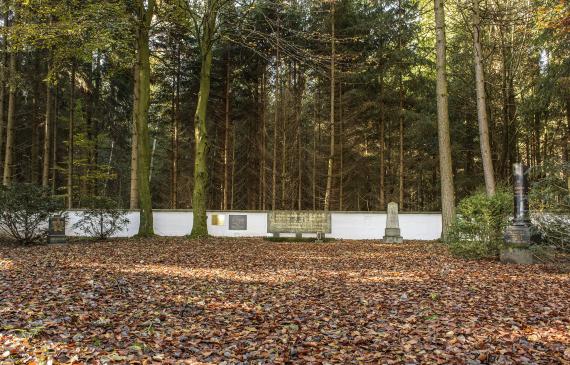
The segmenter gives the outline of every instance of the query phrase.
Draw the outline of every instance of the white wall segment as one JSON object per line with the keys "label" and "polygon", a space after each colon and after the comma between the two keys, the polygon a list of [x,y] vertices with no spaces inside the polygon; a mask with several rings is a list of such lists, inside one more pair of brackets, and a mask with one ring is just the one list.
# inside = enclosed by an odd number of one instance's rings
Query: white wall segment
{"label": "white wall segment", "polygon": [[[240,237],[256,237],[271,236],[267,231],[267,212],[235,211],[209,211],[208,216],[208,230],[211,236]],[[331,212],[332,233],[326,236],[339,239],[371,239],[375,240],[382,239],[386,223],[386,212]],[[399,221],[402,235],[405,240],[433,240],[440,238],[442,226],[441,213],[399,213]],[[154,226],[155,234],[162,236],[183,236],[191,233],[193,218],[191,210],[154,210]],[[135,211],[129,211],[126,216],[130,221],[126,229],[119,233],[118,237],[131,237],[137,233],[139,222],[139,213]],[[229,215],[247,215],[247,230],[229,230]],[[81,236],[82,232],[73,228],[73,224],[77,222],[80,211],[68,211],[68,219],[66,230],[67,236]],[[212,225],[212,214],[223,215],[224,219],[223,225]]]}

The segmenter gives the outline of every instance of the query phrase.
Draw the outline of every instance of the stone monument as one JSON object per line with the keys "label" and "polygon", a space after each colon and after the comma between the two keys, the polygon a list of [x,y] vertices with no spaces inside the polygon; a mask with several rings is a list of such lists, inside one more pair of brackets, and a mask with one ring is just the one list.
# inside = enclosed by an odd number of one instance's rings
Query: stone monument
{"label": "stone monument", "polygon": [[388,203],[387,214],[387,219],[385,233],[383,240],[386,243],[402,243],[403,239],[400,232],[398,214],[398,204],[394,202]]}
{"label": "stone monument", "polygon": [[61,216],[51,216],[48,221],[48,243],[65,243],[67,240],[65,232],[66,222],[65,217]]}
{"label": "stone monument", "polygon": [[501,261],[523,264],[529,264],[534,262],[533,256],[528,248],[531,242],[531,229],[528,199],[528,192],[527,167],[520,163],[515,163],[513,168],[514,213],[512,224],[506,228],[504,236],[506,247],[501,253]]}

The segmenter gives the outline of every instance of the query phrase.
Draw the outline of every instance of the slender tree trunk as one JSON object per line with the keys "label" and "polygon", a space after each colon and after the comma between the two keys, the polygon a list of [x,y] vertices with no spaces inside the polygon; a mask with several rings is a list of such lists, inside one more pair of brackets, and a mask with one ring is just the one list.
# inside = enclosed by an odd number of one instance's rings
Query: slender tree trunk
{"label": "slender tree trunk", "polygon": [[480,141],[485,183],[487,195],[491,196],[495,194],[495,181],[490,143],[487,108],[485,89],[485,82],[482,61],[482,49],[480,39],[480,29],[479,0],[473,0],[473,11],[472,28],[474,47],[474,59],[476,79],[477,109]]}
{"label": "slender tree trunk", "polygon": [[385,147],[386,149],[385,140],[385,108],[384,81],[384,70],[382,69],[379,81],[380,85],[379,110],[380,115],[379,128],[379,147],[380,151],[379,155],[380,159],[380,180],[379,203],[379,210],[385,210],[386,205],[385,200],[385,175],[386,171],[385,162]]}
{"label": "slender tree trunk", "polygon": [[400,71],[399,78],[399,174],[399,206],[400,210],[404,210],[404,104],[404,94],[402,76]]}
{"label": "slender tree trunk", "polygon": [[273,141],[272,182],[272,210],[276,210],[277,186],[277,174],[278,134],[279,117],[280,91],[280,50],[279,35],[277,35],[276,64],[276,74],[275,79],[276,87],[275,96],[274,119]]}
{"label": "slender tree trunk", "polygon": [[51,187],[52,195],[55,195],[56,191],[57,177],[57,149],[58,143],[57,124],[59,117],[59,88],[57,85],[54,91],[54,104],[53,108],[54,110],[54,114],[52,124],[52,159],[50,169],[52,179],[51,182]]}
{"label": "slender tree trunk", "polygon": [[[312,209],[316,211],[316,174],[317,152],[317,132],[315,127],[313,124],[313,145],[312,168]],[[319,123],[318,119],[317,108],[317,100],[315,100],[314,111],[313,115],[314,115],[313,119],[314,123]]]}
{"label": "slender tree trunk", "polygon": [[[3,161],[4,147],[4,141],[5,119],[4,110],[5,100],[6,78],[6,69],[8,57],[7,56],[8,51],[7,46],[7,41],[5,38],[2,45],[2,51],[0,63],[0,161]],[[4,18],[4,28],[6,28],[8,24],[8,13],[6,10]],[[3,168],[3,164],[1,167]]]}
{"label": "slender tree trunk", "polygon": [[230,70],[229,51],[228,53],[226,63],[226,70],[225,93],[225,116],[224,139],[224,171],[223,194],[223,210],[228,210],[229,176],[229,145],[230,123],[230,115],[229,117],[230,109]]}
{"label": "slender tree trunk", "polygon": [[342,211],[344,210],[344,148],[344,129],[342,97],[342,80],[339,83],[339,126],[340,130],[339,141],[339,151],[340,155],[339,157],[340,172],[339,194],[339,210]]}
{"label": "slender tree trunk", "polygon": [[73,187],[74,165],[74,140],[75,118],[74,114],[75,104],[75,87],[76,69],[76,65],[75,61],[72,61],[72,65],[70,79],[70,88],[69,111],[68,143],[68,165],[67,188],[67,205],[68,209],[73,209]]}
{"label": "slender tree trunk", "polygon": [[[401,59],[399,62],[398,78],[399,88],[399,110],[398,114],[399,124],[399,151],[398,155],[399,161],[398,167],[399,185],[398,189],[399,197],[398,195],[399,209],[404,210],[404,98],[403,77],[402,70],[404,66]],[[402,51],[402,39],[401,35],[402,29],[401,29],[403,20],[401,18],[404,11],[401,5],[401,0],[398,0],[398,9],[400,20],[400,27],[398,37],[398,50],[401,55]]]}
{"label": "slender tree trunk", "polygon": [[[42,183],[43,188],[47,188],[49,184],[50,172],[50,150],[51,142],[52,120],[52,114],[53,101],[52,97],[53,93],[51,85],[49,79],[46,83],[46,105],[44,125],[44,133],[43,156]],[[48,64],[48,76],[51,71],[51,60]]]}
{"label": "slender tree trunk", "polygon": [[178,171],[179,149],[179,137],[180,93],[180,45],[178,42],[176,50],[176,65],[175,86],[173,103],[172,138],[172,153],[171,176],[171,209],[177,209],[178,203]]}
{"label": "slender tree trunk", "polygon": [[327,167],[327,178],[325,195],[324,210],[329,211],[330,207],[332,184],[332,178],[334,161],[335,147],[335,66],[335,11],[335,4],[333,0],[331,11],[331,42],[330,87],[331,96],[330,97],[330,152]]}
{"label": "slender tree trunk", "polygon": [[200,41],[201,69],[200,74],[200,85],[198,99],[194,121],[195,147],[195,161],[194,180],[193,203],[193,224],[191,236],[194,237],[208,236],[206,204],[206,191],[208,179],[207,152],[207,130],[206,119],[207,107],[210,89],[212,58],[212,44],[216,25],[217,7],[216,0],[208,0],[206,13],[203,22],[203,30],[202,37]]}
{"label": "slender tree trunk", "polygon": [[148,113],[150,102],[150,60],[149,37],[149,30],[153,15],[154,7],[154,0],[149,0],[147,4],[147,9],[145,10],[143,1],[139,0],[140,22],[137,39],[138,57],[137,57],[139,76],[139,98],[137,118],[136,122],[137,136],[137,176],[140,210],[140,221],[138,235],[145,237],[154,235],[153,221],[152,202],[150,183],[150,143],[148,127]]}
{"label": "slender tree trunk", "polygon": [[16,53],[12,51],[9,58],[9,85],[8,108],[6,134],[6,142],[4,160],[3,185],[8,186],[12,184],[13,174],[14,141],[15,134],[14,133],[16,98],[16,74],[17,70],[16,67],[17,57]]}
{"label": "slender tree trunk", "polygon": [[[442,239],[446,240],[450,228],[455,218],[455,194],[453,178],[452,160],[448,106],[448,89],[446,69],[446,46],[445,19],[444,0],[435,0],[436,43],[436,64],[437,80],[436,85],[438,120],[438,135],[439,157],[441,188],[442,224]],[[419,187],[421,188],[421,174]]]}
{"label": "slender tree trunk", "polygon": [[234,210],[234,198],[235,176],[235,156],[236,152],[235,135],[235,128],[232,128],[232,151],[231,172],[231,184],[230,189],[231,187],[230,202],[230,210]]}
{"label": "slender tree trunk", "polygon": [[301,101],[302,94],[300,82],[301,78],[300,71],[298,63],[295,66],[296,73],[295,82],[295,116],[297,128],[297,169],[298,175],[297,179],[298,183],[297,200],[297,208],[299,211],[302,210],[302,191],[303,193],[302,185],[303,179],[302,168],[303,152],[302,154],[303,148],[301,143],[302,141],[302,127],[300,115],[300,111],[302,106]]}
{"label": "slender tree trunk", "polygon": [[262,196],[261,201],[261,209],[266,211],[266,193],[267,189],[266,178],[266,157],[267,145],[266,140],[267,136],[266,125],[266,103],[265,74],[266,70],[264,65],[262,72],[261,97],[261,109],[262,127],[261,150],[261,186],[262,184],[261,193]]}
{"label": "slender tree trunk", "polygon": [[137,53],[137,60],[134,67],[133,82],[133,106],[132,119],[131,142],[131,154],[130,189],[130,209],[134,210],[139,209],[138,173],[138,145],[137,122],[139,118],[140,90],[140,77],[138,55]]}

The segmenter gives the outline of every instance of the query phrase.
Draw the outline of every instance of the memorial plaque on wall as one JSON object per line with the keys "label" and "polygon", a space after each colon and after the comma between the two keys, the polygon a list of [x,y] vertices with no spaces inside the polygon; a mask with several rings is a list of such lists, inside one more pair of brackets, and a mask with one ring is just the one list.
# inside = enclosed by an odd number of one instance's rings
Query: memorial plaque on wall
{"label": "memorial plaque on wall", "polygon": [[229,230],[247,230],[247,215],[229,215]]}
{"label": "memorial plaque on wall", "polygon": [[314,233],[318,232],[327,233],[331,233],[331,218],[330,213],[322,211],[273,211],[268,213],[268,233]]}
{"label": "memorial plaque on wall", "polygon": [[62,243],[66,242],[65,229],[65,217],[59,216],[54,216],[49,218],[49,222],[48,241],[50,243]]}

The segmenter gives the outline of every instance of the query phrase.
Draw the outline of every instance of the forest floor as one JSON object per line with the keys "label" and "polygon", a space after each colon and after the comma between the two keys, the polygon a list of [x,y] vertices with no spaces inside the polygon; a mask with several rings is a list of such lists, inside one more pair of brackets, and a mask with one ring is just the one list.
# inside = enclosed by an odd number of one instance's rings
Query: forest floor
{"label": "forest floor", "polygon": [[450,257],[440,245],[424,242],[407,242],[401,245],[388,245],[360,241],[319,244],[273,243],[257,239],[213,239],[201,241],[158,238],[150,240],[134,240],[27,247],[0,247],[0,363],[83,363],[227,363],[369,363],[564,364],[570,363],[570,275],[550,273],[539,266],[528,267],[488,262],[469,262]]}

